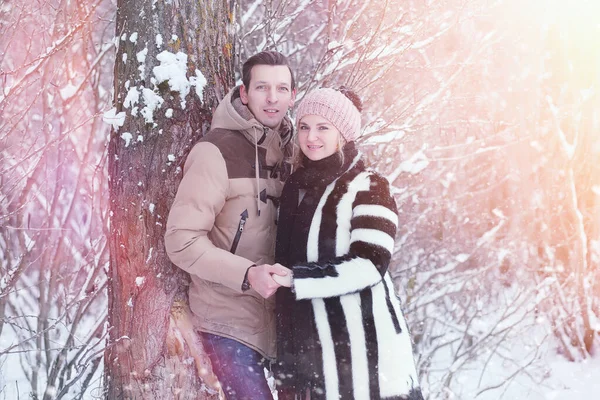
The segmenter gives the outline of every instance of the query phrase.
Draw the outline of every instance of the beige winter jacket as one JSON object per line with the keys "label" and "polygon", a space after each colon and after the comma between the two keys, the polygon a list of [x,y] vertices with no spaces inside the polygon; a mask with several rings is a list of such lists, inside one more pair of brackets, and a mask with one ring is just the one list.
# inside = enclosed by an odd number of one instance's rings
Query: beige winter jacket
{"label": "beige winter jacket", "polygon": [[[251,264],[272,264],[274,260],[277,209],[276,204],[281,192],[286,174],[283,161],[284,155],[290,149],[292,132],[290,120],[284,119],[280,133],[265,127],[257,121],[239,99],[239,88],[234,88],[222,101],[215,112],[210,132],[193,147],[185,162],[184,173],[168,218],[165,239],[166,250],[172,262],[192,275],[189,293],[190,305],[200,330],[234,339],[247,345],[269,358],[275,358],[274,296],[266,300],[252,289],[243,292],[241,288],[246,271]],[[258,174],[254,167],[258,159]]]}

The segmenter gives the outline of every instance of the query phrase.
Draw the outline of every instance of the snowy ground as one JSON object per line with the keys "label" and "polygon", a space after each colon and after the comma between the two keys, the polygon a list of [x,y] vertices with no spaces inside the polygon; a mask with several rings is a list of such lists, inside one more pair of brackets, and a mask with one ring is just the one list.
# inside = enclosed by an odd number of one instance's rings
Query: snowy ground
{"label": "snowy ground", "polygon": [[[544,364],[543,378],[540,382],[536,372],[531,374],[525,372],[514,378],[508,388],[492,390],[482,393],[477,390],[458,396],[451,393],[444,393],[437,396],[431,396],[431,400],[460,400],[575,400],[600,399],[600,356],[575,363],[568,361],[556,353],[553,349],[549,349],[540,364]],[[493,382],[496,374],[500,375],[501,371],[490,370],[484,379]],[[463,375],[460,380],[469,381],[469,376]],[[475,381],[479,379],[479,375],[474,372],[473,376]],[[597,345],[595,354],[599,354],[600,346]]]}
{"label": "snowy ground", "polygon": [[[550,343],[537,367],[530,371],[524,372],[515,377],[508,388],[501,388],[479,393],[480,389],[475,388],[480,379],[481,371],[463,372],[458,379],[464,386],[464,391],[460,394],[449,392],[430,395],[430,400],[579,400],[596,399],[600,397],[600,356],[576,363],[568,362],[554,351]],[[0,400],[12,400],[29,398],[27,389],[29,385],[20,372],[20,365],[16,358],[12,359],[4,357],[0,362]],[[479,387],[483,387],[487,384],[493,384],[502,375],[503,369],[502,362],[496,365],[488,364]],[[88,400],[98,399],[99,391],[97,387],[84,398]],[[516,354],[524,350],[515,345],[512,351]],[[600,345],[597,345],[595,354],[600,354]],[[99,385],[97,380],[94,385]]]}
{"label": "snowy ground", "polygon": [[550,379],[554,384],[552,389],[544,390],[540,399],[549,400],[568,399],[572,400],[600,398],[600,356],[577,364],[570,363],[560,359],[549,360],[550,367],[552,371]]}

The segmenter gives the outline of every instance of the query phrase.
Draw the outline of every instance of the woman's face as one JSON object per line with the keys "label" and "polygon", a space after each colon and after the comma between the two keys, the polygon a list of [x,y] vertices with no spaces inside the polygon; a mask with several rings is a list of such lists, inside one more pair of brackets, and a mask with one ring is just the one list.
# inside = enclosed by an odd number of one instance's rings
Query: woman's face
{"label": "woman's face", "polygon": [[316,115],[306,115],[300,120],[298,128],[298,139],[300,147],[304,155],[311,160],[316,161],[326,158],[337,152],[341,142],[341,135],[338,129],[333,126],[329,121],[323,117]]}

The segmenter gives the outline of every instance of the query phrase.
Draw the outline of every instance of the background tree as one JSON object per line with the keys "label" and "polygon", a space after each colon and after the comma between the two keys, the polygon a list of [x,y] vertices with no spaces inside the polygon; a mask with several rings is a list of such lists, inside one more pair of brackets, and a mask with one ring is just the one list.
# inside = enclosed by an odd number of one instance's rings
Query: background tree
{"label": "background tree", "polygon": [[[162,244],[164,225],[189,147],[206,131],[215,104],[233,84],[233,74],[247,57],[259,50],[278,49],[289,57],[297,74],[300,98],[313,87],[347,85],[357,89],[364,101],[364,132],[359,142],[371,163],[392,182],[402,219],[392,268],[416,344],[422,382],[428,399],[533,397],[546,386],[556,387],[547,360],[557,353],[573,361],[588,359],[597,341],[600,288],[600,174],[596,161],[600,155],[599,55],[596,49],[598,5],[584,0],[567,5],[557,0],[350,1],[256,0],[249,2],[148,2],[121,2],[95,0],[74,2],[10,0],[0,4],[0,397],[73,398],[77,396],[159,398],[216,397],[200,343],[192,336],[185,296],[187,277],[168,262]],[[110,302],[110,325],[106,325],[106,303]]]}
{"label": "background tree", "polygon": [[233,38],[230,34],[232,10],[229,1],[174,2],[118,1],[116,27],[118,42],[114,84],[115,108],[104,115],[113,125],[108,154],[110,201],[110,255],[108,303],[109,341],[105,361],[107,397],[113,399],[127,398],[162,399],[194,399],[215,397],[217,392],[205,387],[201,391],[201,378],[211,384],[201,343],[193,330],[187,304],[187,275],[171,264],[165,252],[163,239],[167,216],[181,177],[183,163],[190,148],[209,127],[213,108],[233,84]]}
{"label": "background tree", "polygon": [[110,2],[102,0],[81,2],[37,1],[0,1],[0,394],[2,398],[79,399],[89,387],[98,387],[106,332],[106,266],[109,258],[104,225],[107,204],[103,192],[107,189],[105,170],[102,166],[107,130],[98,116],[110,100],[108,74],[113,66],[112,33],[107,32],[115,8]]}

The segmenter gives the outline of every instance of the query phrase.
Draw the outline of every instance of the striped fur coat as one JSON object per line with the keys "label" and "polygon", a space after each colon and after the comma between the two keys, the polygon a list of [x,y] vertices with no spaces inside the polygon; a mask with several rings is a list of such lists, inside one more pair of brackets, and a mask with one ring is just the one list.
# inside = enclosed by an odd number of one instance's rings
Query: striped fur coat
{"label": "striped fur coat", "polygon": [[276,294],[278,360],[274,368],[276,383],[286,392],[304,393],[309,388],[312,400],[318,399],[331,400],[422,399],[414,363],[410,336],[388,271],[398,222],[396,207],[386,179],[366,169],[352,142],[344,147],[344,166],[337,154],[316,162],[305,160],[305,166],[290,177],[283,190],[281,200],[275,260],[293,270],[293,289],[280,288]]}

